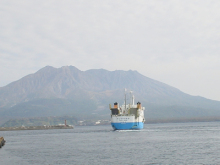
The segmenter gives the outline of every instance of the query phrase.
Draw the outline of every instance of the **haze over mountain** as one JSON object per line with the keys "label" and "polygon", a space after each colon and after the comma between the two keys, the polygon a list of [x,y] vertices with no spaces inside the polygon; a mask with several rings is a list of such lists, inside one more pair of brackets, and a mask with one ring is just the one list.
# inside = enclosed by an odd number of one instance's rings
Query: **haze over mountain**
{"label": "haze over mountain", "polygon": [[[26,76],[5,86],[0,88],[0,114],[2,118],[7,117],[31,117],[54,116],[74,115],[80,118],[84,117],[89,118],[105,119],[110,118],[109,103],[113,104],[116,100],[120,104],[124,103],[124,88],[132,90],[135,97],[135,102],[140,101],[146,110],[145,115],[146,119],[159,118],[188,118],[210,116],[220,116],[220,102],[211,100],[197,96],[192,96],[182,92],[179,90],[170,86],[142,75],[136,71],[131,70],[127,71],[118,70],[114,71],[109,71],[102,69],[93,69],[85,71],[81,71],[73,66],[66,66],[59,68],[55,68],[50,66],[46,66],[37,72]],[[127,99],[129,103],[129,93]]]}

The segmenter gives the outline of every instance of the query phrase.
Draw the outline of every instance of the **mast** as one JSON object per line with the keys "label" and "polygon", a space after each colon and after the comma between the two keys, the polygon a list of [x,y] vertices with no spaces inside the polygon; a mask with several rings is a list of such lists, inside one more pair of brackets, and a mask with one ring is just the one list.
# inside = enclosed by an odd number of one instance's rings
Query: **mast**
{"label": "mast", "polygon": [[125,89],[125,112],[126,110],[126,87]]}
{"label": "mast", "polygon": [[130,91],[130,105],[133,105],[133,96],[132,95],[133,91]]}
{"label": "mast", "polygon": [[134,105],[134,94],[132,97],[132,105]]}

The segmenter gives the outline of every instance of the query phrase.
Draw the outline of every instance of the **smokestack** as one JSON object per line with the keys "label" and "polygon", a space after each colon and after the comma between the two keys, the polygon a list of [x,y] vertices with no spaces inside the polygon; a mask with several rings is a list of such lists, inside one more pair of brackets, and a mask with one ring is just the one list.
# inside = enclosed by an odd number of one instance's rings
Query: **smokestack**
{"label": "smokestack", "polygon": [[137,104],[137,108],[140,109],[141,109],[141,103],[139,101]]}
{"label": "smokestack", "polygon": [[114,104],[114,108],[118,108],[118,103],[116,101]]}
{"label": "smokestack", "polygon": [[67,126],[66,121],[65,119],[65,126]]}

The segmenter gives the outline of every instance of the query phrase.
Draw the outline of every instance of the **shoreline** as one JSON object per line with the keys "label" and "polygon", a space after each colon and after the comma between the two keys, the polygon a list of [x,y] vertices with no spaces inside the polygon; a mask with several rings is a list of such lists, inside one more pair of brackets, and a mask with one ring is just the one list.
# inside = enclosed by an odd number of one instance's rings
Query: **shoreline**
{"label": "shoreline", "polygon": [[58,126],[60,125],[56,125],[54,126],[28,126],[24,127],[26,126],[18,127],[0,127],[0,131],[10,131],[25,130],[42,130],[57,129],[72,129],[75,127],[68,125],[64,126],[66,125]]}
{"label": "shoreline", "polygon": [[[185,118],[173,119],[146,119],[145,123],[143,124],[153,124],[178,123],[182,123],[199,122],[220,122],[220,118],[218,117],[211,117],[209,118],[193,118],[189,119]],[[25,126],[17,127],[19,126],[7,127],[0,127],[0,131],[9,131],[26,130],[41,130],[58,129],[74,129],[74,126],[70,125],[57,125],[49,126],[43,125],[45,126]],[[91,126],[108,125],[112,125],[109,123],[101,123],[97,124],[85,123],[84,124],[80,124],[74,125],[78,127],[87,126]]]}

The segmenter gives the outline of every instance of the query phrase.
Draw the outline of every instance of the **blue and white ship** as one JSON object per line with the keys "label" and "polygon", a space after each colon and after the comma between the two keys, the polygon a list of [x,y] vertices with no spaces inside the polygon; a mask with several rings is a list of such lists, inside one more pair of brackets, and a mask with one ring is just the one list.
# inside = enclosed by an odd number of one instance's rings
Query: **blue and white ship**
{"label": "blue and white ship", "polygon": [[[143,129],[145,120],[144,117],[144,113],[145,107],[142,107],[140,102],[137,102],[136,106],[134,103],[134,95],[132,95],[131,103],[130,104],[126,104],[126,92],[125,94],[125,100],[124,105],[123,105],[119,107],[119,105],[116,101],[114,104],[114,106],[112,109],[111,104],[109,105],[111,112],[111,124],[114,130],[129,130],[131,129],[136,130]],[[131,94],[133,93],[131,92],[130,92]]]}

